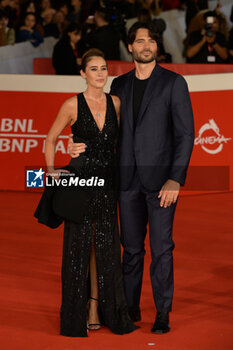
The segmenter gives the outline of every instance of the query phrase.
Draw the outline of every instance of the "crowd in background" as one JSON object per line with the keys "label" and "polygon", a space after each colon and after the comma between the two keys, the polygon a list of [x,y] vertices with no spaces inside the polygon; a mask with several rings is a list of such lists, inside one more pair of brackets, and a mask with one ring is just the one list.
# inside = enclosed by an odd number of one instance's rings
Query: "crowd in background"
{"label": "crowd in background", "polygon": [[[20,0],[0,0],[0,46],[7,45],[28,41],[35,47],[41,44],[46,37],[54,37],[58,39],[53,54],[53,63],[57,74],[79,74],[80,57],[87,49],[95,47],[103,51],[107,60],[120,60],[120,42],[127,47],[127,36],[125,24],[128,19],[135,18],[141,21],[152,21],[160,36],[158,62],[172,62],[172,56],[165,51],[163,44],[163,33],[166,28],[166,22],[157,16],[163,11],[178,9],[185,12],[186,31],[187,35],[184,41],[184,47],[183,54],[189,63],[233,63],[233,29],[229,27],[225,16],[221,11],[221,5],[219,1],[215,11],[208,11],[208,0],[88,0],[34,0],[30,1]],[[233,12],[230,19],[233,23]]]}

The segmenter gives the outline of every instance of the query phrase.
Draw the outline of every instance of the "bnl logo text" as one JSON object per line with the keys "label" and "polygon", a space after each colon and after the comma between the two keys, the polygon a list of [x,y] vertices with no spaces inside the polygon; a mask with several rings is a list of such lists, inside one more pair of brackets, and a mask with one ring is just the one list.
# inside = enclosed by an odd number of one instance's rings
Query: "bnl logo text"
{"label": "bnl logo text", "polygon": [[26,187],[32,187],[36,188],[43,187],[44,185],[44,172],[41,167],[40,170],[27,170],[26,173]]}

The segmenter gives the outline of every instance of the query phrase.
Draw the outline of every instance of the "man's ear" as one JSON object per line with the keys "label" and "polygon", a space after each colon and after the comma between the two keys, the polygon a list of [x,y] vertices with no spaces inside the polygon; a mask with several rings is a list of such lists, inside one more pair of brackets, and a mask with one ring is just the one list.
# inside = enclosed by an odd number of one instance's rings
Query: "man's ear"
{"label": "man's ear", "polygon": [[131,54],[132,52],[132,45],[130,44],[128,44],[128,49]]}

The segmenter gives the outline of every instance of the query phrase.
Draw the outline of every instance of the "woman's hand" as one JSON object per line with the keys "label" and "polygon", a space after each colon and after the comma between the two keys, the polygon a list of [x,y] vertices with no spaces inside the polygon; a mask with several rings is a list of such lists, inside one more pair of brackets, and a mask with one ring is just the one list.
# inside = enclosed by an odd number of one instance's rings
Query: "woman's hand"
{"label": "woman's hand", "polygon": [[74,143],[73,140],[73,134],[71,134],[69,135],[68,146],[68,150],[71,157],[74,158],[79,157],[80,154],[84,152],[85,152],[86,148],[86,144],[84,143]]}
{"label": "woman's hand", "polygon": [[58,180],[62,172],[63,173],[70,173],[70,171],[63,169],[51,169],[47,172],[47,176],[50,176],[55,179]]}

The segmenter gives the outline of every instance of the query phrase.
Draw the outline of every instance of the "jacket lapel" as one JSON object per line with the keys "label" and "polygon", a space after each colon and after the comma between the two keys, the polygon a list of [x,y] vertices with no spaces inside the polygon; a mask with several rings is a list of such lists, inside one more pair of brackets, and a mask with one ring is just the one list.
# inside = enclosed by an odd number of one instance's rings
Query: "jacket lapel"
{"label": "jacket lapel", "polygon": [[159,88],[158,79],[161,72],[162,71],[159,65],[158,66],[157,62],[152,72],[145,91],[140,108],[138,116],[137,123],[140,123],[141,118],[142,118],[145,111],[153,95],[157,90]]}

